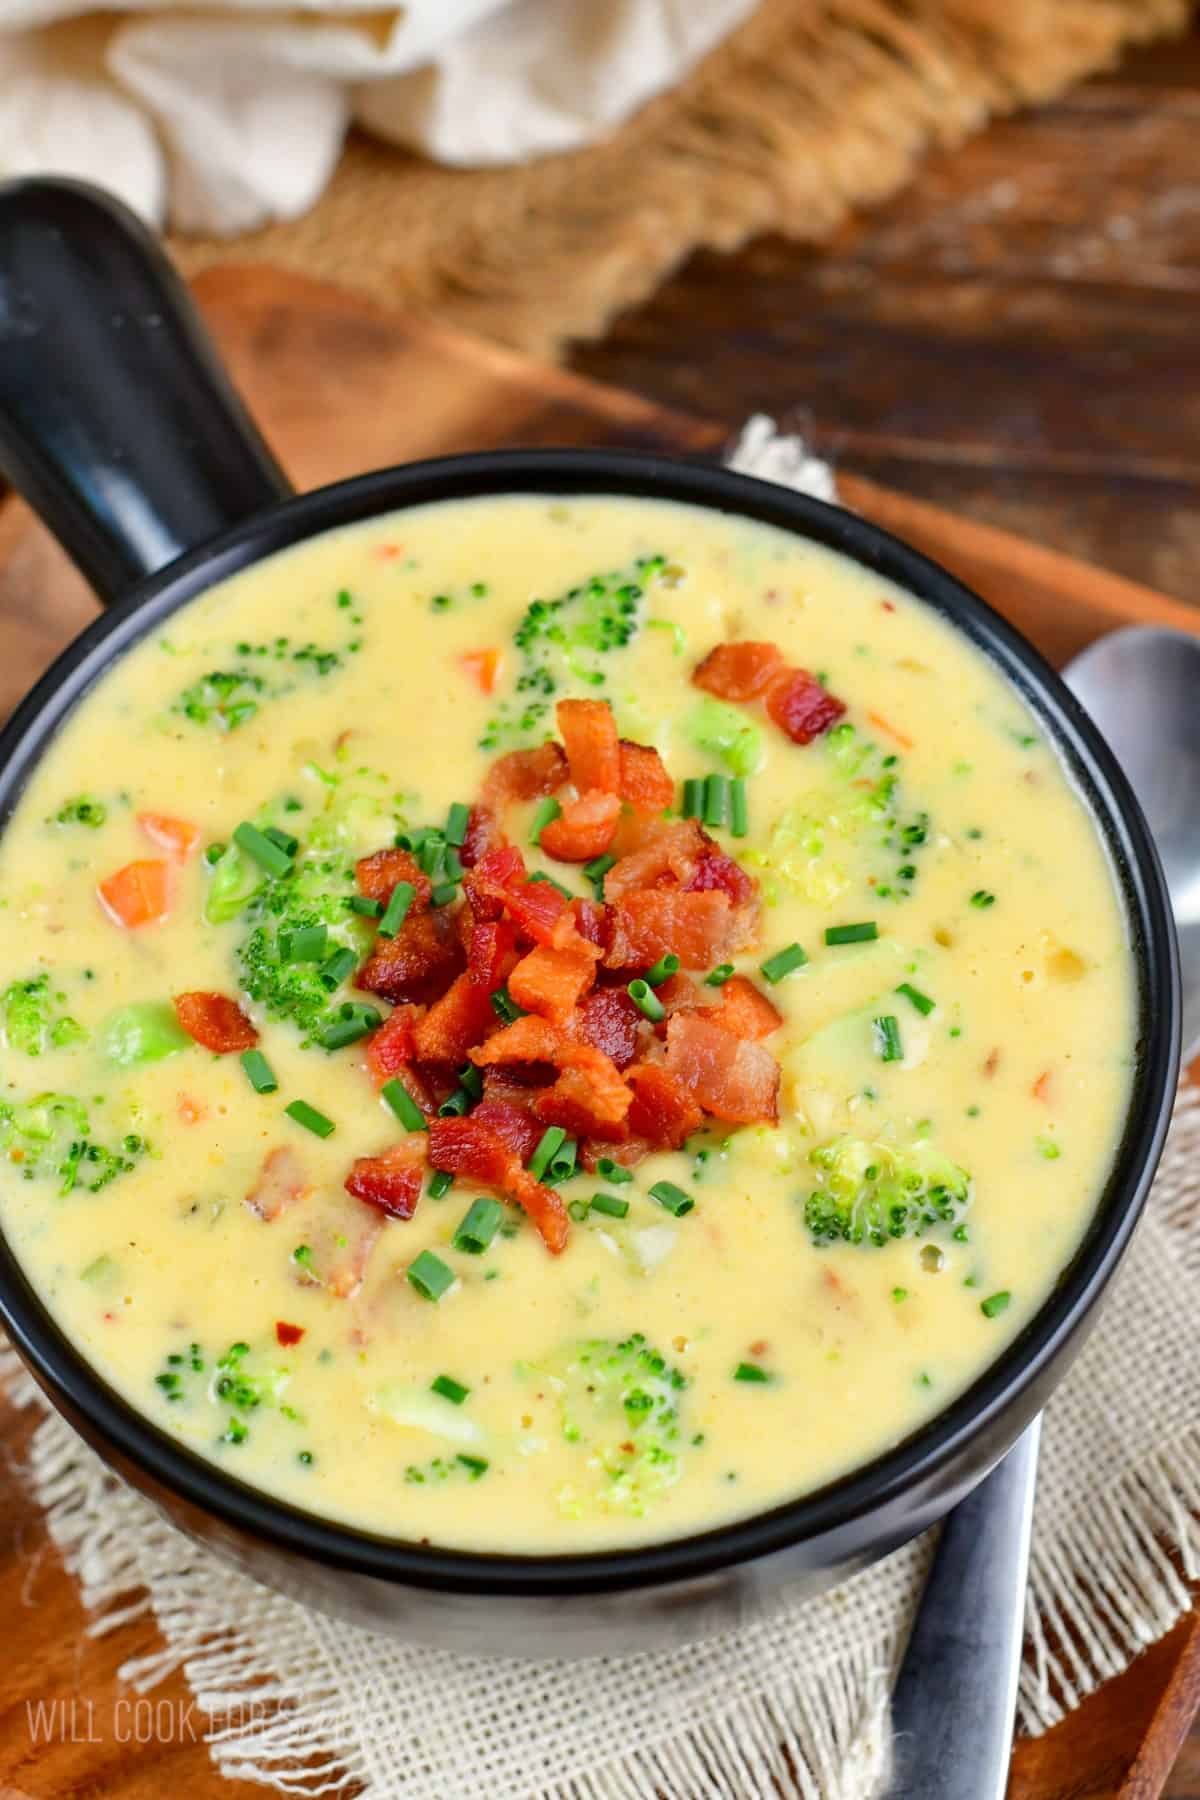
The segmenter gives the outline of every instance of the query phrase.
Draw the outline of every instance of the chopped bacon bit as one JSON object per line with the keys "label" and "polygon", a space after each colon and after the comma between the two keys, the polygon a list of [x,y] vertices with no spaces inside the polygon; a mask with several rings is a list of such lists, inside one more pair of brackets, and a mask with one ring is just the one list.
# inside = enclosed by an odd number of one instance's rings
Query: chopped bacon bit
{"label": "chopped bacon bit", "polygon": [[577,898],[571,902],[571,911],[574,918],[576,931],[583,940],[603,951],[607,948],[611,938],[611,928],[609,920],[609,910],[603,903]]}
{"label": "chopped bacon bit", "polygon": [[483,786],[483,803],[498,812],[511,802],[528,801],[551,794],[567,779],[567,760],[558,743],[549,742],[534,749],[513,751],[498,759],[490,769]]}
{"label": "chopped bacon bit", "polygon": [[182,1092],[177,1095],[176,1107],[179,1118],[185,1125],[193,1125],[201,1121],[207,1116],[208,1110],[206,1106],[189,1094]]}
{"label": "chopped bacon bit", "polygon": [[742,702],[757,698],[782,674],[784,667],[782,655],[775,645],[767,642],[735,641],[716,645],[691,675],[694,684],[723,699]]}
{"label": "chopped bacon bit", "polygon": [[500,659],[500,652],[495,647],[461,653],[459,663],[475,682],[482,694],[490,695],[494,690]]}
{"label": "chopped bacon bit", "polygon": [[667,1069],[689,1090],[704,1109],[715,1116],[735,1123],[776,1122],[780,1067],[769,1050],[753,1040],[740,1039],[700,1012],[678,1013],[667,1024]]}
{"label": "chopped bacon bit", "polygon": [[494,813],[486,806],[479,804],[470,807],[464,841],[458,853],[465,869],[473,869],[487,851],[504,846],[504,834]]}
{"label": "chopped bacon bit", "polygon": [[632,1136],[618,1141],[599,1139],[595,1140],[585,1139],[580,1143],[578,1151],[578,1163],[587,1173],[596,1173],[600,1158],[607,1158],[626,1167],[633,1167],[642,1161],[655,1147],[644,1138]]}
{"label": "chopped bacon bit", "polygon": [[676,1149],[703,1123],[703,1114],[695,1099],[685,1086],[661,1064],[640,1062],[627,1069],[625,1079],[633,1091],[633,1099],[626,1119],[632,1136],[647,1140],[651,1146]]}
{"label": "chopped bacon bit", "polygon": [[478,923],[471,926],[468,953],[468,971],[472,980],[482,989],[490,993],[502,985],[517,961],[516,932],[511,923],[502,920]]}
{"label": "chopped bacon bit", "polygon": [[604,1053],[587,1045],[578,1045],[552,1088],[538,1097],[534,1108],[545,1123],[561,1125],[576,1136],[625,1137],[625,1120],[630,1108],[632,1096],[616,1067]]}
{"label": "chopped bacon bit", "polygon": [[880,600],[880,605],[883,610],[890,613],[895,613],[896,609],[895,603],[885,598]]}
{"label": "chopped bacon bit", "polygon": [[613,940],[604,962],[610,968],[646,968],[668,953],[675,953],[685,969],[708,969],[744,945],[749,935],[741,911],[733,909],[725,892],[684,892],[665,888],[632,892],[615,906]]}
{"label": "chopped bacon bit", "polygon": [[376,937],[370,955],[355,977],[355,986],[393,1002],[425,1002],[435,999],[463,968],[465,957],[447,908],[410,912],[394,939]]}
{"label": "chopped bacon bit", "polygon": [[720,991],[720,1000],[711,1015],[724,1028],[738,1038],[762,1039],[774,1032],[783,1022],[782,1016],[765,994],[745,977],[735,975],[726,982]]}
{"label": "chopped bacon bit", "polygon": [[535,942],[546,945],[556,945],[575,935],[573,915],[568,914],[568,899],[550,882],[527,880],[521,886],[504,890],[503,903],[520,931]]}
{"label": "chopped bacon bit", "polygon": [[582,1001],[577,1014],[577,1031],[582,1039],[607,1055],[618,1069],[625,1069],[633,1060],[637,1050],[638,1030],[643,1016],[624,988],[606,988],[594,991]]}
{"label": "chopped bacon bit", "polygon": [[525,864],[521,852],[513,846],[501,845],[487,850],[464,876],[463,888],[474,918],[479,921],[492,921],[500,918],[509,890],[525,879]]}
{"label": "chopped bacon bit", "polygon": [[529,1014],[518,1019],[494,1034],[486,1043],[471,1050],[471,1060],[480,1067],[517,1062],[549,1062],[557,1064],[565,1039],[563,1031],[537,1015]]}
{"label": "chopped bacon bit", "polygon": [[285,1145],[268,1152],[263,1161],[256,1185],[245,1197],[245,1205],[265,1222],[273,1222],[291,1205],[307,1196],[312,1190],[304,1167],[295,1151]]}
{"label": "chopped bacon bit", "polygon": [[652,886],[669,877],[684,887],[690,882],[709,842],[700,826],[693,820],[672,823],[657,823],[643,833],[640,845],[621,858],[605,876],[604,890],[606,901],[617,901],[633,890]]}
{"label": "chopped bacon bit", "polygon": [[258,1031],[234,1000],[218,993],[199,991],[190,991],[174,997],[173,1006],[180,1026],[201,1046],[217,1054],[226,1054],[251,1048],[258,1043]]}
{"label": "chopped bacon bit", "polygon": [[593,984],[595,972],[595,953],[590,946],[556,949],[539,945],[518,962],[509,975],[508,988],[513,1000],[527,1012],[538,1014],[557,1025],[565,1024],[583,996]]}
{"label": "chopped bacon bit", "polygon": [[425,1147],[422,1134],[414,1133],[390,1146],[378,1156],[356,1158],[344,1184],[347,1192],[391,1218],[406,1220],[412,1217],[419,1199],[424,1169]]}
{"label": "chopped bacon bit", "polygon": [[735,908],[753,899],[756,884],[734,859],[715,849],[701,859],[686,886],[685,891],[718,891],[726,893]]}
{"label": "chopped bacon bit", "polygon": [[885,717],[874,711],[869,711],[867,717],[870,723],[890,737],[902,747],[906,749],[913,749],[913,740],[888,721]]}
{"label": "chopped bacon bit", "polygon": [[98,884],[97,895],[102,905],[114,923],[126,929],[134,929],[162,920],[169,913],[171,884],[169,864],[159,859],[143,859],[129,863]]}
{"label": "chopped bacon bit", "polygon": [[986,1058],[982,1066],[982,1072],[987,1079],[994,1077],[999,1067],[1000,1053],[998,1047],[993,1047]]}
{"label": "chopped bacon bit", "polygon": [[621,739],[619,747],[620,759],[619,793],[621,798],[643,814],[660,813],[672,806],[675,795],[675,787],[656,748]]}
{"label": "chopped bacon bit", "polygon": [[1052,1081],[1052,1071],[1044,1070],[1032,1085],[1031,1091],[1032,1097],[1045,1104],[1050,1104]]}
{"label": "chopped bacon bit", "polygon": [[560,1195],[538,1183],[494,1130],[472,1117],[435,1119],[429,1127],[429,1160],[434,1168],[461,1175],[516,1202],[531,1216],[549,1250],[556,1254],[565,1248],[568,1232],[566,1208]]}
{"label": "chopped bacon bit", "polygon": [[275,1322],[275,1333],[278,1344],[283,1347],[290,1347],[299,1343],[306,1336],[305,1328],[280,1320]]}
{"label": "chopped bacon bit", "polygon": [[801,669],[788,670],[771,688],[766,701],[767,712],[774,722],[797,744],[805,746],[826,731],[843,716],[846,710],[845,704],[827,691],[811,674]]}
{"label": "chopped bacon bit", "polygon": [[471,1048],[479,1043],[497,1023],[488,991],[473,981],[468,972],[458,976],[441,998],[434,1002],[415,1028],[413,1033],[418,1061],[461,1065]]}
{"label": "chopped bacon bit", "polygon": [[551,1254],[561,1254],[566,1247],[569,1234],[568,1219],[565,1202],[555,1190],[542,1184],[514,1159],[505,1195],[517,1203],[531,1219]]}
{"label": "chopped bacon bit", "polygon": [[705,995],[690,977],[682,973],[677,973],[669,977],[656,988],[656,996],[668,1017],[679,1010],[692,1010],[709,1004],[711,996]]}
{"label": "chopped bacon bit", "polygon": [[612,842],[622,803],[616,794],[592,788],[583,792],[577,800],[562,802],[560,815],[543,826],[539,839],[540,846],[546,855],[557,860],[575,863],[586,862],[604,853]]}
{"label": "chopped bacon bit", "polygon": [[525,1105],[488,1093],[469,1115],[476,1125],[486,1125],[522,1163],[528,1162],[544,1132],[543,1122]]}
{"label": "chopped bacon bit", "polygon": [[200,837],[199,827],[187,821],[172,816],[149,812],[138,812],[135,820],[145,836],[158,848],[167,852],[180,864],[185,863],[196,850]]}
{"label": "chopped bacon bit", "polygon": [[373,1079],[380,1085],[390,1079],[403,1073],[415,1058],[414,1029],[416,1023],[422,1015],[422,1009],[412,1005],[400,1005],[395,1008],[381,1027],[372,1034],[367,1043],[366,1052],[366,1065]]}
{"label": "chopped bacon bit", "polygon": [[557,722],[566,755],[571,781],[581,794],[594,789],[614,797],[618,793],[621,775],[621,757],[616,725],[611,706],[607,701],[568,699],[559,702],[556,709]]}
{"label": "chopped bacon bit", "polygon": [[361,859],[356,864],[356,878],[359,891],[365,896],[387,905],[397,884],[402,881],[411,884],[415,891],[411,909],[418,910],[428,907],[433,886],[412,855],[401,848],[386,848]]}

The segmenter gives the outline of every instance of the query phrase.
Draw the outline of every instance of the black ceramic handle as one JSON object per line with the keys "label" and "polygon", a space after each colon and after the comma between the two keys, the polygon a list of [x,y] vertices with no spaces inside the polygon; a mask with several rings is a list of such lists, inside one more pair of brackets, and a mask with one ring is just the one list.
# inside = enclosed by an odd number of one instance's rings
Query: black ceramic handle
{"label": "black ceramic handle", "polygon": [[0,184],[0,471],[40,514],[106,603],[123,597],[137,581],[292,490],[231,384],[184,285],[149,231],[120,202],[82,183],[39,179]]}

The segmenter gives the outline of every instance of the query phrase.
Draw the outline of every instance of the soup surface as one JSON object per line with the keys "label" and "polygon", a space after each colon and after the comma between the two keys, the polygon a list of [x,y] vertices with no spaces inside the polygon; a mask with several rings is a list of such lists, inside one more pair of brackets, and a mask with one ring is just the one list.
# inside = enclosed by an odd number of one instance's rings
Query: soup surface
{"label": "soup surface", "polygon": [[1102,844],[1037,724],[985,660],[922,604],[834,554],[756,524],[671,503],[519,496],[417,510],[323,537],[213,589],[135,649],[85,699],[38,768],[0,845],[0,1207],[4,1227],[46,1304],[102,1375],[167,1433],[234,1474],[306,1508],[396,1537],[535,1554],[611,1546],[705,1528],[815,1488],[910,1434],[964,1388],[1030,1320],[1079,1242],[1107,1174],[1131,1084],[1133,978],[1123,914]]}

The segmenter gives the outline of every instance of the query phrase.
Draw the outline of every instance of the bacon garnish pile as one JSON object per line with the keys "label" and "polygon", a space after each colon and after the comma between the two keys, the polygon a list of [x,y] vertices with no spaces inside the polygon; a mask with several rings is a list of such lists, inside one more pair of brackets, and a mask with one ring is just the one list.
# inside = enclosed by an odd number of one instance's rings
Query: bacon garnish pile
{"label": "bacon garnish pile", "polygon": [[724,700],[741,703],[761,701],[773,722],[796,744],[807,745],[834,725],[846,712],[845,704],[829,693],[810,672],[786,665],[776,645],[748,640],[718,644],[693,671],[693,684]]}
{"label": "bacon garnish pile", "polygon": [[[759,921],[758,884],[693,820],[666,819],[675,788],[656,750],[619,739],[608,703],[566,699],[556,709],[562,741],[504,755],[491,769],[465,831],[461,906],[432,907],[430,882],[406,850],[381,850],[357,864],[358,888],[385,906],[398,880],[414,888],[409,911],[395,938],[377,938],[355,984],[395,1008],[366,1045],[366,1068],[378,1085],[400,1080],[429,1123],[376,1156],[358,1158],[344,1184],[352,1195],[394,1220],[412,1217],[426,1166],[462,1177],[525,1210],[554,1254],[566,1246],[569,1221],[562,1196],[525,1167],[548,1126],[557,1125],[579,1141],[579,1165],[590,1169],[604,1155],[632,1165],[654,1149],[678,1148],[707,1118],[741,1124],[776,1120],[779,1067],[763,1041],[782,1021],[766,995],[741,976],[712,989],[682,971],[707,972],[756,940]],[[553,796],[560,811],[540,832],[540,849],[551,859],[574,864],[612,853],[600,900],[569,899],[553,882],[529,873],[523,854],[505,835],[506,809]],[[670,953],[681,969],[657,988],[665,1017],[648,1021],[628,993],[628,983]],[[437,1107],[459,1088],[464,1065],[482,1074],[483,1097],[465,1116],[439,1117]],[[501,991],[522,1013],[506,1024],[492,1000]]]}

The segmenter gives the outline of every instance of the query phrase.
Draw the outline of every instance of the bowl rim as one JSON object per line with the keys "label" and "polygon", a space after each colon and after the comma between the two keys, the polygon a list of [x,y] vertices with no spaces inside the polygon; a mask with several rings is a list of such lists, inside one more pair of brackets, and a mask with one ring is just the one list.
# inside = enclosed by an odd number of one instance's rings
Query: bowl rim
{"label": "bowl rim", "polygon": [[440,1548],[372,1533],[275,1499],[182,1445],[132,1406],[78,1353],[36,1293],[5,1237],[0,1233],[0,1316],[18,1350],[57,1405],[151,1482],[256,1539],[329,1567],[433,1592],[488,1597],[558,1597],[640,1589],[710,1576],[741,1563],[820,1540],[885,1509],[964,1452],[1046,1369],[1085,1320],[1123,1255],[1147,1195],[1169,1125],[1178,1073],[1180,1001],[1176,943],[1166,886],[1148,827],[1121,769],[1081,706],[1038,651],[1003,617],[939,565],[859,515],[788,488],[723,468],[634,450],[540,449],[491,451],[443,457],[375,471],[286,499],[175,560],[90,624],[56,659],[0,730],[0,830],[6,824],[42,752],[66,717],[119,656],[192,598],[243,569],[322,533],[414,506],[499,495],[607,495],[675,501],[759,521],[840,552],[931,606],[986,654],[1051,735],[1106,846],[1127,911],[1137,966],[1137,1057],[1128,1115],[1107,1182],[1083,1241],[1041,1308],[994,1362],[924,1426],[875,1457],[811,1493],[703,1531],[619,1549],[534,1556]]}

